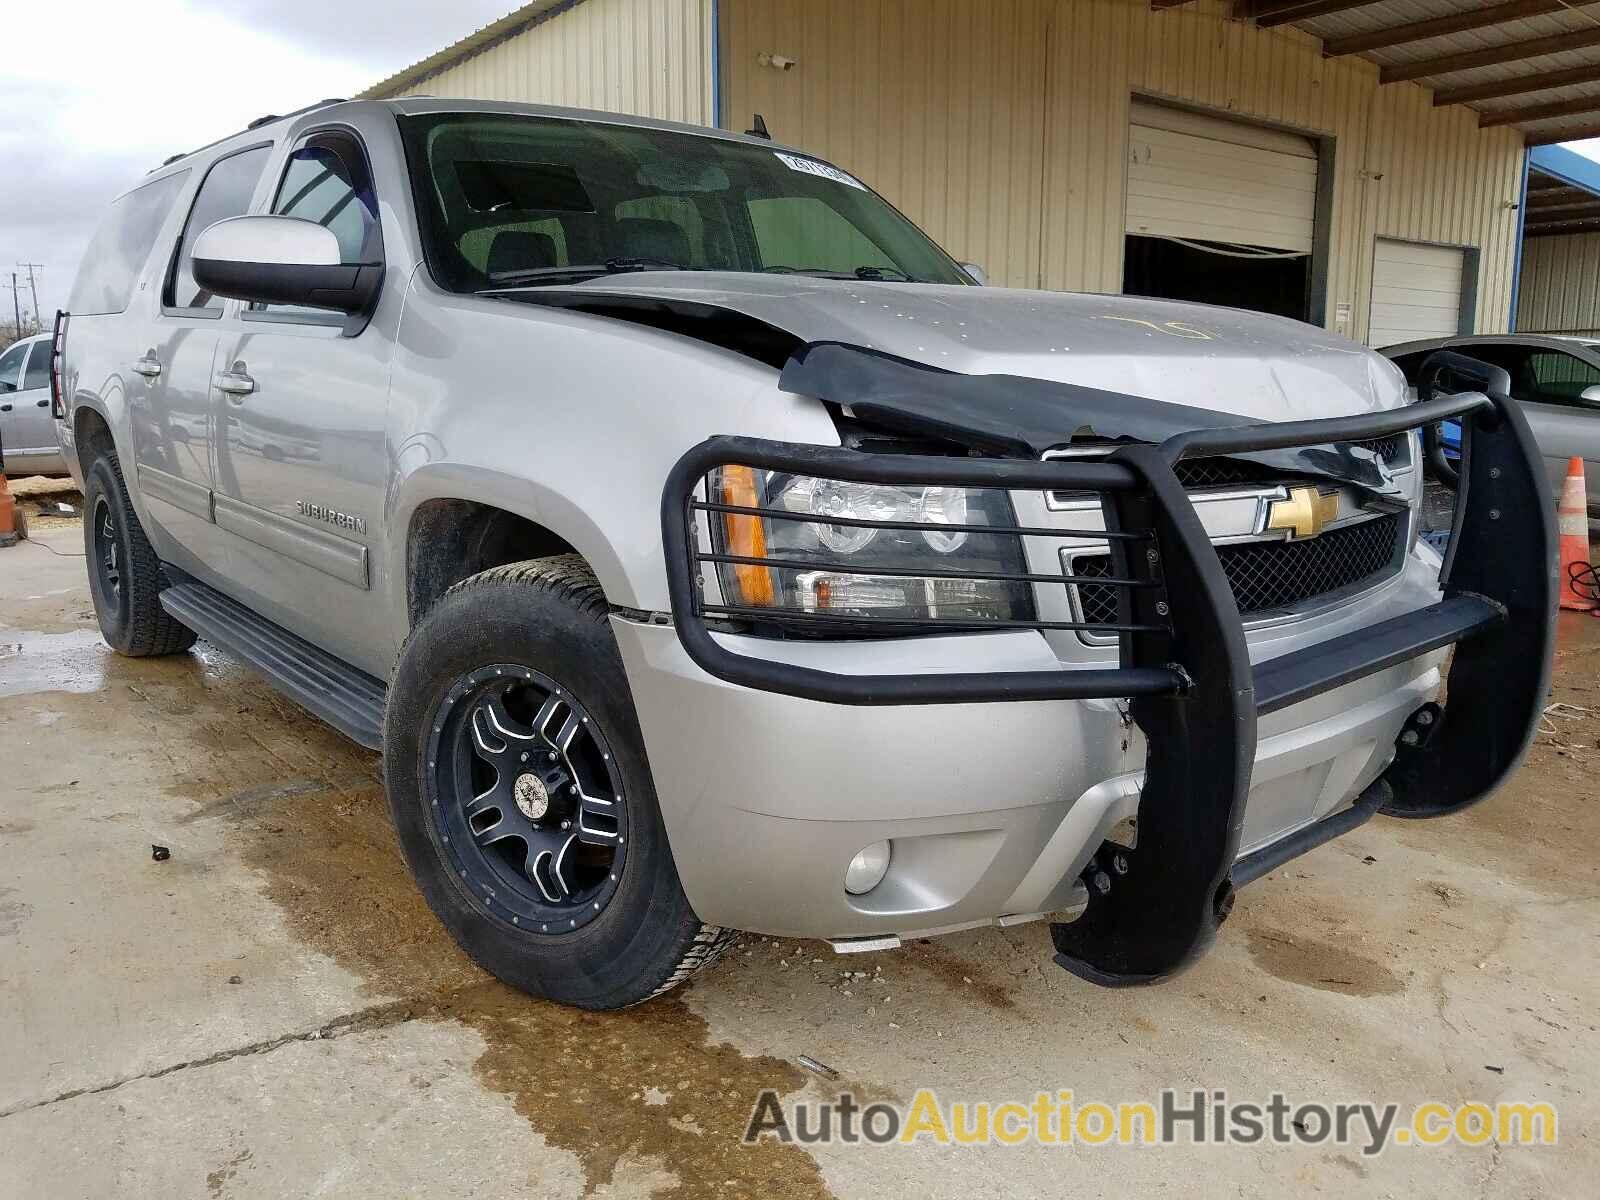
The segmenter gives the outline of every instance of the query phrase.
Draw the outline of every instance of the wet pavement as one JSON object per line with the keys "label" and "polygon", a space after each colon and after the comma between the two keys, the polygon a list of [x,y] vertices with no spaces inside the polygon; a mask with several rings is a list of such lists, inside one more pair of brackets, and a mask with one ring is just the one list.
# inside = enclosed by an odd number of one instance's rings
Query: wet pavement
{"label": "wet pavement", "polygon": [[[1053,967],[1044,926],[965,933],[878,956],[835,957],[823,944],[751,938],[686,990],[625,1014],[589,1015],[527,999],[483,975],[436,925],[409,881],[388,823],[376,756],[344,741],[206,644],[173,659],[132,661],[109,654],[93,627],[75,522],[38,522],[35,540],[0,557],[0,1196],[881,1196],[1374,1195],[1582,1195],[1600,1168],[1593,1132],[1600,1072],[1596,771],[1600,766],[1600,619],[1564,617],[1553,709],[1527,766],[1500,797],[1441,823],[1378,820],[1246,890],[1215,951],[1192,972],[1160,988],[1115,993],[1091,988]],[[1080,1100],[1152,1100],[1161,1088],[1224,1088],[1238,1100],[1285,1090],[1297,1099],[1551,1101],[1562,1114],[1559,1147],[1395,1148],[1374,1159],[1333,1146],[1116,1148],[738,1144],[760,1090],[822,1098],[848,1085],[862,1098],[1023,1099],[1069,1087]],[[838,1069],[836,1083],[799,1068],[801,1054]]]}

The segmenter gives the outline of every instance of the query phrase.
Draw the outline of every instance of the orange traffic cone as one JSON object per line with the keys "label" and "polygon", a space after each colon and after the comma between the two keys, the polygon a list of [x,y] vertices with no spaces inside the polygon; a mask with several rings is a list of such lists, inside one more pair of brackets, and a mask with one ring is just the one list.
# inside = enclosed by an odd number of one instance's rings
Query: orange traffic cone
{"label": "orange traffic cone", "polygon": [[1583,458],[1575,456],[1570,459],[1558,509],[1560,541],[1559,608],[1588,612],[1596,607],[1596,601],[1578,586],[1574,571],[1581,572],[1589,565],[1589,549],[1586,488]]}
{"label": "orange traffic cone", "polygon": [[4,472],[0,470],[0,548],[11,546],[21,539],[26,537],[26,527],[24,514],[17,509]]}

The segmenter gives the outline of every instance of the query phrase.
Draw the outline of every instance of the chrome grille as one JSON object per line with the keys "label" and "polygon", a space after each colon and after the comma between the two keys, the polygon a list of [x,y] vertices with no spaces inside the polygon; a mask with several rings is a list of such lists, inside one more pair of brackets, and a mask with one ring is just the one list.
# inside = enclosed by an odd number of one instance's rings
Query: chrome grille
{"label": "chrome grille", "polygon": [[[1404,514],[1394,513],[1328,531],[1315,538],[1296,541],[1261,541],[1219,545],[1215,549],[1242,616],[1246,616],[1303,602],[1374,579],[1393,564],[1405,529]],[[1117,618],[1117,590],[1111,587],[1086,583],[1076,585],[1083,622],[1090,624],[1113,624]],[[1109,554],[1077,555],[1070,560],[1070,573],[1080,577],[1111,577],[1112,563]]]}

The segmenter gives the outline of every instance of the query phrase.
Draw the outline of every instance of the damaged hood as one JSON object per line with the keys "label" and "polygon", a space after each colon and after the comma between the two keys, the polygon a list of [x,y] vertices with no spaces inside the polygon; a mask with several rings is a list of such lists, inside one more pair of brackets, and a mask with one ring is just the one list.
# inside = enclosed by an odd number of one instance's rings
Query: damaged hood
{"label": "damaged hood", "polygon": [[958,374],[1016,376],[1068,384],[1234,416],[1244,423],[1357,415],[1405,403],[1404,377],[1389,360],[1340,336],[1287,318],[1210,306],[1128,297],[979,287],[843,281],[808,277],[696,271],[643,273],[597,279],[563,291],[715,306],[782,330],[802,341],[845,343]]}

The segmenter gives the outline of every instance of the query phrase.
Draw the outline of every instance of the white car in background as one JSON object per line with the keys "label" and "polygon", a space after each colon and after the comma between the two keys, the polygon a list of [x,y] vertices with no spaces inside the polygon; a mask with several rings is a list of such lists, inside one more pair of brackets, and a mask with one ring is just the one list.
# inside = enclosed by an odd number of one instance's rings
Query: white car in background
{"label": "white car in background", "polygon": [[47,333],[21,339],[0,353],[0,448],[8,477],[21,477],[38,475],[63,476],[68,473],[56,436],[50,405],[49,370],[50,338]]}

